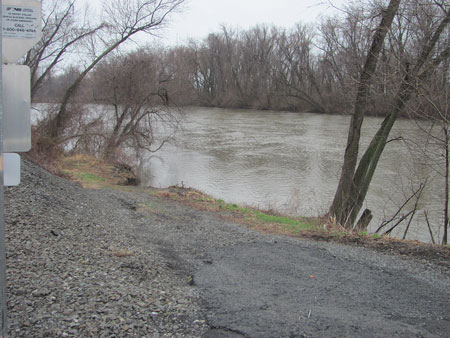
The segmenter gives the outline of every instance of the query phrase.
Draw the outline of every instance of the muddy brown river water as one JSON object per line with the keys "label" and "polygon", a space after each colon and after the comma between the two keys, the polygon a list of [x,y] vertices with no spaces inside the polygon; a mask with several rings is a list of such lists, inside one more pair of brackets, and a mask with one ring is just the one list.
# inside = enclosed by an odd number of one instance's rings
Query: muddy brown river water
{"label": "muddy brown river water", "polygon": [[[179,185],[195,188],[227,202],[274,209],[293,215],[313,216],[325,213],[334,195],[340,172],[350,118],[346,116],[249,110],[235,110],[212,108],[187,108],[185,112],[182,132],[178,133],[176,140],[167,145],[159,152],[145,159],[143,174],[144,184],[160,187]],[[435,169],[425,164],[424,156],[411,152],[416,142],[423,143],[425,139],[417,125],[406,118],[398,121],[391,135],[392,139],[400,136],[405,140],[390,142],[382,156],[364,206],[374,211],[374,219],[369,230],[374,231],[383,219],[389,219],[422,180],[428,178],[427,185],[421,197],[416,215],[411,224],[407,238],[430,242],[430,235],[425,220],[425,211],[432,225],[435,237],[440,239],[442,232],[443,188],[443,178]],[[367,117],[363,126],[362,150],[366,147],[382,120],[375,117]],[[402,237],[406,223],[392,232],[395,236]],[[412,201],[402,212],[407,213],[414,206]]]}

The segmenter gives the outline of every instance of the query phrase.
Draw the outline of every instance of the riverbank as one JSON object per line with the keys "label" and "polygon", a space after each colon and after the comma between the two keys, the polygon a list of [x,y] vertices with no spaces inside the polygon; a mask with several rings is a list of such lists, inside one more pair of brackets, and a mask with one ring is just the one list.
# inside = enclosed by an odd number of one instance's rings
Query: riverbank
{"label": "riverbank", "polygon": [[[436,260],[419,260],[410,256],[406,259],[354,246],[341,245],[332,241],[321,242],[270,234],[239,225],[232,221],[238,211],[224,208],[214,211],[205,208],[206,199],[188,190],[176,188],[166,190],[125,187],[86,189],[75,183],[53,175],[30,162],[23,161],[21,185],[5,190],[8,308],[8,319],[11,337],[59,336],[108,337],[243,337],[326,336],[332,333],[349,337],[368,336],[377,321],[384,324],[375,331],[387,336],[408,336],[421,331],[423,336],[439,336],[450,329],[448,314],[449,267]],[[105,184],[96,174],[81,175],[83,180]],[[420,320],[415,319],[416,309],[420,308]],[[324,299],[333,300],[334,304],[327,303]]]}
{"label": "riverbank", "polygon": [[[413,258],[432,263],[450,269],[450,246],[434,245],[417,241],[405,240],[365,232],[357,233],[347,230],[335,224],[331,224],[328,219],[313,217],[290,217],[273,210],[264,210],[225,202],[221,199],[216,199],[194,189],[177,186],[166,189],[146,188],[151,194],[185,204],[200,211],[214,212],[217,217],[240,224],[253,230],[263,233],[288,236],[296,238],[306,238],[319,241],[340,243],[360,246],[376,250],[380,252]],[[57,166],[57,171],[87,188],[98,188],[115,186],[127,190],[124,186],[132,179],[133,175],[122,168],[108,164],[101,160],[86,156],[79,155],[62,159]]]}
{"label": "riverbank", "polygon": [[417,259],[425,263],[430,263],[450,270],[450,246],[435,245],[408,240],[402,240],[376,234],[358,233],[347,230],[324,219],[311,217],[307,218],[285,216],[273,211],[261,211],[256,209],[225,203],[221,200],[214,199],[194,189],[175,187],[159,190],[158,195],[183,203],[198,210],[205,210],[215,212],[218,217],[237,223],[262,233],[280,235],[326,242],[332,242],[363,247],[375,250],[384,253]]}

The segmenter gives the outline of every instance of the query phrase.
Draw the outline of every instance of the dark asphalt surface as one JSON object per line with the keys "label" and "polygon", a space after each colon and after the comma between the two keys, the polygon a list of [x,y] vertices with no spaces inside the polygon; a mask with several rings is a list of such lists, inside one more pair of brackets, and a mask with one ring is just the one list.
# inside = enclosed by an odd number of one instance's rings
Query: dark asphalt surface
{"label": "dark asphalt surface", "polygon": [[449,300],[449,290],[443,290],[432,282],[427,282],[404,270],[336,256],[326,249],[307,246],[297,243],[266,243],[240,245],[218,249],[211,253],[212,264],[204,264],[195,275],[196,285],[202,289],[208,312],[209,324],[219,329],[223,337],[444,337],[450,335]]}

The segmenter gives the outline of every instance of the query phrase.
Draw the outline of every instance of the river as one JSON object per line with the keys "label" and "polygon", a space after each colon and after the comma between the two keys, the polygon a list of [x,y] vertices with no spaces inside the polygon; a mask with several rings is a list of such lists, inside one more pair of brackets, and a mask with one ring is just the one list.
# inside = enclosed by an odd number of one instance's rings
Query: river
{"label": "river", "polygon": [[[212,108],[186,108],[184,116],[183,131],[178,134],[175,140],[165,145],[163,149],[145,159],[143,169],[143,184],[162,188],[174,185],[180,185],[197,189],[228,202],[268,209],[274,209],[291,215],[314,216],[324,214],[332,201],[339,177],[350,118],[346,116],[249,110],[235,110]],[[374,217],[369,230],[374,231],[383,219],[389,219],[424,178],[429,177],[427,184],[417,208],[416,216],[411,223],[407,238],[430,242],[430,235],[424,217],[426,211],[436,237],[442,237],[443,178],[425,164],[420,155],[412,155],[406,142],[400,140],[389,143],[380,161],[364,206],[372,210]],[[415,124],[406,119],[400,119],[391,134],[393,139],[400,136],[408,140],[416,140],[424,137]],[[362,150],[366,147],[382,120],[374,117],[366,117],[363,128]],[[406,224],[396,228],[392,235],[400,238],[403,234]],[[412,200],[402,213],[408,212],[415,205]]]}

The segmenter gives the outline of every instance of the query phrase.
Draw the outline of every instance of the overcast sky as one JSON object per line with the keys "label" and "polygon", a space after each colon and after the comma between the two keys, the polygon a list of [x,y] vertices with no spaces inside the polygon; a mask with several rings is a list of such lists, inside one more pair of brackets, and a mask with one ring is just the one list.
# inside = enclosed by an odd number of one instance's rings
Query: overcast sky
{"label": "overcast sky", "polygon": [[[201,39],[205,37],[210,33],[218,31],[221,24],[244,29],[260,24],[265,23],[288,28],[299,22],[307,23],[316,21],[321,14],[332,14],[334,10],[330,5],[328,0],[187,0],[185,10],[172,17],[170,28],[166,30],[164,40],[171,44],[184,42],[189,38]],[[333,4],[338,5],[346,0],[332,0]]]}
{"label": "overcast sky", "polygon": [[[307,23],[315,22],[320,15],[330,15],[337,11],[330,5],[330,1],[336,6],[348,2],[348,0],[227,0],[186,0],[182,12],[174,13],[170,18],[169,27],[160,33],[161,38],[159,41],[165,45],[184,44],[190,37],[199,40],[204,38],[210,33],[219,31],[222,24],[236,28],[245,29],[260,24],[273,24],[280,27],[291,28],[298,22]],[[91,9],[100,10],[102,0],[79,0],[80,8],[87,3]],[[140,35],[138,43],[145,43],[144,39]]]}

